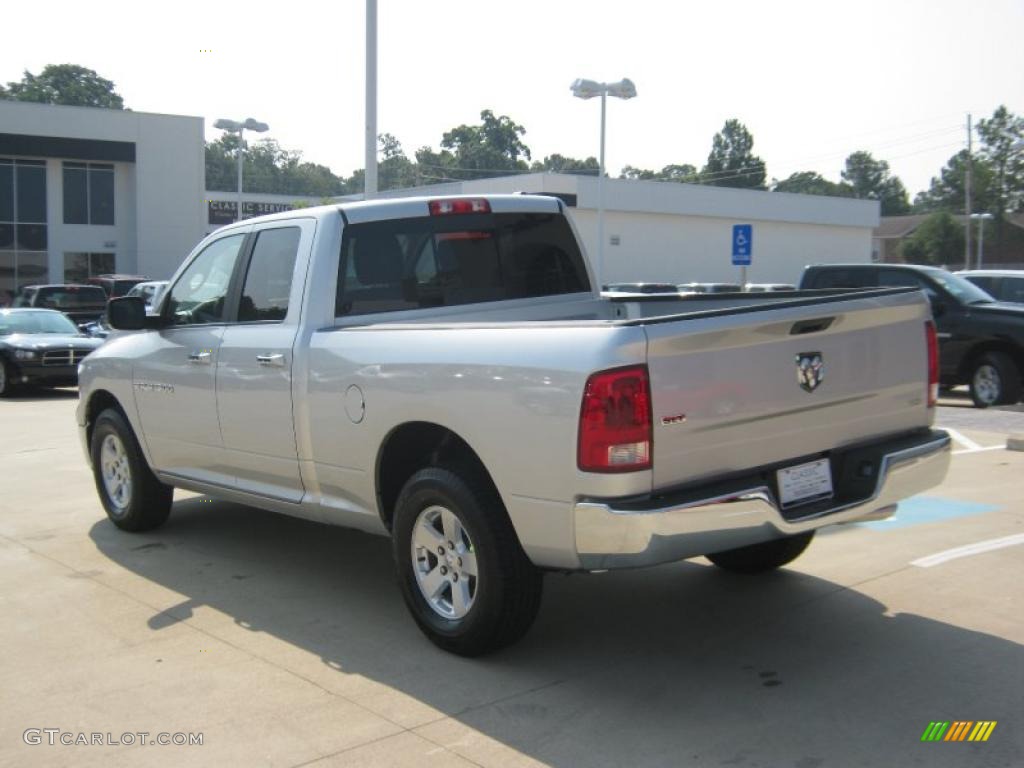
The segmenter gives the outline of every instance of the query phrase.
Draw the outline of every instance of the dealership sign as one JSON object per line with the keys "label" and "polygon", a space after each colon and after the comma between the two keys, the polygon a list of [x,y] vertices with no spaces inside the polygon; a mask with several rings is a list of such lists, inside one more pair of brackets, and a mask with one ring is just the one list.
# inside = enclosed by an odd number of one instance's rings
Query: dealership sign
{"label": "dealership sign", "polygon": [[[237,218],[237,202],[233,201],[213,200],[208,200],[208,223],[212,225],[221,225],[233,223]],[[268,214],[292,210],[294,206],[290,203],[259,202],[245,201],[243,205],[243,215],[245,219]]]}

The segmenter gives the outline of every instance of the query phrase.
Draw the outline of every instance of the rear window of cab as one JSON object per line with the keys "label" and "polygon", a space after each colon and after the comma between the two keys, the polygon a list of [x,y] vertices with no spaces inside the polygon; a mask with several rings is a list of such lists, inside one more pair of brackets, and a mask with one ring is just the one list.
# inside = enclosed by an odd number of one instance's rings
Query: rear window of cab
{"label": "rear window of cab", "polygon": [[358,315],[585,292],[591,291],[584,261],[568,222],[561,214],[486,212],[435,216],[347,225],[343,240],[336,306],[336,316]]}

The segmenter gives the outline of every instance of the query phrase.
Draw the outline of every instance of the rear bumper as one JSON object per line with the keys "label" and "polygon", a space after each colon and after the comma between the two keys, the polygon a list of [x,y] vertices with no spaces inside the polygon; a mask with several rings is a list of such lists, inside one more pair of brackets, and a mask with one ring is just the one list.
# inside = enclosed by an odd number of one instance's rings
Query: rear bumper
{"label": "rear bumper", "polygon": [[839,523],[886,517],[893,513],[897,502],[941,483],[948,470],[951,454],[949,434],[939,430],[928,430],[833,455],[836,496],[830,500],[788,510],[780,509],[769,470],[725,483],[717,483],[642,500],[586,500],[574,504],[576,550],[583,568],[588,570],[648,566],[746,546]]}

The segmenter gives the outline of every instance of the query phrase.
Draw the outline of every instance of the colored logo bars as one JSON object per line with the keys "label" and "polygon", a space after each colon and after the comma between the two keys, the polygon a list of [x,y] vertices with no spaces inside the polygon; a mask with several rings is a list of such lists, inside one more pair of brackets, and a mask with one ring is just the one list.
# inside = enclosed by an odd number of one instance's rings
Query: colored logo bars
{"label": "colored logo bars", "polygon": [[920,738],[922,742],[948,741],[961,742],[965,741],[980,742],[987,741],[995,728],[997,721],[931,721]]}

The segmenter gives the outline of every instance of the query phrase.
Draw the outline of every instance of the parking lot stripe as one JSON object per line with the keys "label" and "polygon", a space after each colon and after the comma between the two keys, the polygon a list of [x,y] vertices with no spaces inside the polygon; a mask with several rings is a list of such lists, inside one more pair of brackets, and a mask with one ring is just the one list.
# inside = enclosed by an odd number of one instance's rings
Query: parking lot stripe
{"label": "parking lot stripe", "polygon": [[976,450],[982,447],[976,442],[965,436],[957,430],[947,427],[943,428],[959,443],[968,449]]}
{"label": "parking lot stripe", "polygon": [[943,551],[912,561],[911,565],[924,568],[931,567],[953,560],[1017,545],[1024,544],[1024,534],[1016,534],[1009,536],[987,540]]}
{"label": "parking lot stripe", "polygon": [[1001,450],[1006,447],[1002,445],[998,445],[994,446],[990,446],[973,448],[969,448],[953,451],[953,455],[971,454],[981,452],[997,450]]}

